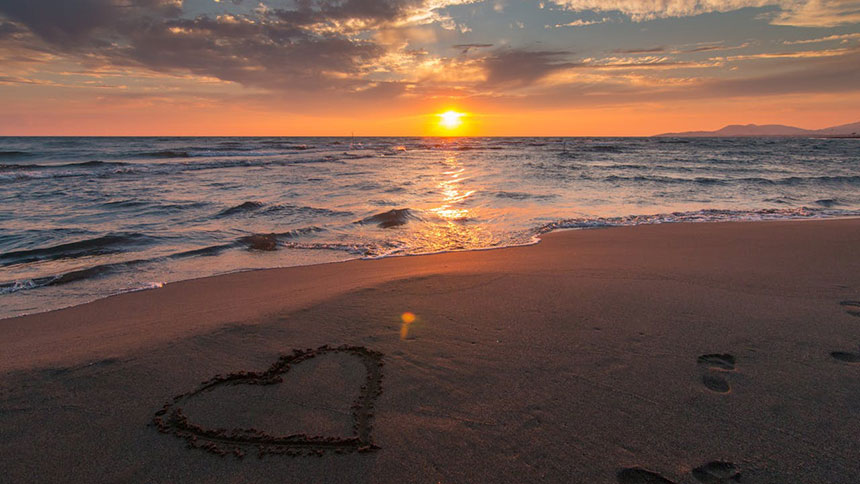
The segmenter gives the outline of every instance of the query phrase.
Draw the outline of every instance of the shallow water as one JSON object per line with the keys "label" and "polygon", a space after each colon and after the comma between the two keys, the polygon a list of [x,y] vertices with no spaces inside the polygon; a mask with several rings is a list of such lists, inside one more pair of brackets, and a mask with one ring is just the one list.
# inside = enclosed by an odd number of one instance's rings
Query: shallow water
{"label": "shallow water", "polygon": [[246,269],[300,265],[340,260],[526,244],[552,229],[672,222],[844,216],[860,214],[860,143],[848,139],[497,138],[0,138],[0,318],[68,306],[119,292],[147,288],[174,281]]}

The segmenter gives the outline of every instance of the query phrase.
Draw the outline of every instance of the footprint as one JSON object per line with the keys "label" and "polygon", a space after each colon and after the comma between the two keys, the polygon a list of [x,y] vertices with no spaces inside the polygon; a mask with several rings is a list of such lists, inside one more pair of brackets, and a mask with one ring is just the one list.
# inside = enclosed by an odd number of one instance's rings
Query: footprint
{"label": "footprint", "polygon": [[718,461],[713,461],[698,467],[692,470],[692,474],[695,479],[705,484],[728,484],[734,482],[740,482],[741,474],[737,467],[733,463]]}
{"label": "footprint", "polygon": [[847,313],[853,316],[860,317],[860,301],[850,300],[845,301],[840,301],[840,305],[846,308]]}
{"label": "footprint", "polygon": [[714,372],[728,372],[735,371],[735,359],[733,355],[729,354],[706,354],[698,357],[697,362],[700,366],[706,368],[702,376],[702,383],[710,390],[717,393],[730,393],[731,387],[727,380],[722,376]]}
{"label": "footprint", "polygon": [[717,393],[728,393],[731,389],[729,383],[722,377],[717,375],[705,374],[702,378],[703,384],[710,390]]}
{"label": "footprint", "polygon": [[735,359],[733,355],[729,354],[707,354],[699,356],[697,361],[701,365],[706,366],[712,369],[727,371],[733,371],[735,368]]}
{"label": "footprint", "polygon": [[844,362],[851,363],[860,363],[860,353],[856,353],[844,352],[834,351],[836,352],[831,352],[831,356],[836,359]]}
{"label": "footprint", "polygon": [[673,482],[653,472],[640,468],[625,468],[617,472],[617,480],[619,484],[674,484]]}

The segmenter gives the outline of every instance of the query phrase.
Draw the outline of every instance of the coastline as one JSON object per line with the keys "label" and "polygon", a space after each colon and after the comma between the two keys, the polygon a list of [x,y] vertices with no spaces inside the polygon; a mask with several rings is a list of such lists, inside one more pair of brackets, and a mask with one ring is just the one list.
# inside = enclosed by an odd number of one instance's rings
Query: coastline
{"label": "coastline", "polygon": [[[374,257],[366,257],[304,265],[243,270],[165,283],[158,283],[153,287],[131,289],[70,306],[0,319],[0,329],[7,323],[14,334],[15,321],[23,321],[20,326],[45,325],[43,333],[57,335],[62,331],[70,331],[55,321],[63,318],[68,311],[73,321],[82,321],[104,311],[110,312],[118,306],[129,304],[136,308],[146,307],[162,297],[176,305],[175,301],[214,288],[223,289],[224,285],[232,287],[252,283],[255,291],[261,286],[276,281],[283,284],[283,279],[291,276],[281,271],[295,271],[298,278],[317,277],[324,280],[338,279],[341,273],[336,269],[343,264],[360,264],[368,262],[431,257],[443,257],[448,255],[503,251],[532,247],[541,244],[545,238],[576,231],[631,229],[646,227],[676,225],[715,225],[789,223],[854,220],[860,223],[860,216],[848,215],[836,217],[785,218],[750,220],[739,219],[726,221],[718,220],[646,223],[633,225],[626,225],[570,227],[561,226],[534,234],[532,241],[526,244],[498,247],[475,248],[415,254],[399,254]],[[433,264],[409,264],[409,271],[397,275],[397,269],[389,266],[377,268],[370,277],[349,281],[341,288],[327,285],[321,294],[318,286],[309,290],[314,294],[307,299],[299,298],[278,308],[271,308],[272,312],[288,312],[343,293],[397,280],[436,274],[469,273],[458,268],[451,268],[448,264],[462,261],[446,261],[445,270],[437,273],[427,267]],[[164,336],[147,335],[146,342],[156,342],[171,335],[178,336],[189,336],[198,331],[207,331],[228,323],[232,319],[251,318],[271,315],[267,313],[241,311],[233,318],[216,315],[208,322],[186,320],[188,333],[174,332],[179,328],[170,328]],[[13,357],[16,353],[0,342],[0,369],[19,369],[15,362],[23,360]],[[218,312],[200,307],[206,305],[196,301],[192,311],[199,311],[203,314],[214,314]],[[129,328],[141,320],[133,315],[127,314]],[[43,364],[63,362],[63,358],[39,360]],[[132,296],[132,300],[110,303],[105,301]],[[345,272],[364,270],[362,266],[346,267]],[[251,274],[261,274],[260,281],[253,281]],[[177,289],[177,293],[164,293],[164,288]],[[134,300],[133,295],[144,294],[149,297]],[[312,274],[320,267],[320,275]],[[22,367],[34,366],[31,362]],[[307,287],[299,291],[308,291]],[[103,320],[97,316],[94,320]],[[72,352],[75,356],[81,352]],[[158,329],[165,329],[161,324]],[[233,277],[237,280],[225,279]]]}
{"label": "coastline", "polygon": [[[831,355],[858,351],[860,321],[839,303],[860,298],[860,218],[647,225],[596,230],[554,231],[535,245],[239,272],[168,284],[161,288],[117,295],[61,310],[0,320],[4,337],[0,343],[0,426],[4,453],[20,457],[7,465],[11,479],[60,480],[70,472],[86,481],[222,480],[268,482],[286,474],[313,482],[545,481],[612,482],[619,468],[646,468],[674,482],[694,482],[691,469],[710,461],[733,462],[750,482],[856,482],[856,400],[860,367]],[[220,460],[145,425],[164,400],[217,373],[266,368],[281,352],[324,345],[361,345],[385,354],[385,377],[374,420],[374,441],[383,449],[368,455]],[[334,359],[312,367],[327,389],[349,387],[350,363]],[[326,431],[339,426],[338,416],[287,405],[280,415]],[[729,370],[703,366],[698,356],[729,353],[737,363]],[[196,408],[204,418],[220,419],[217,401]],[[404,335],[400,316],[407,311],[417,316]],[[713,391],[719,379],[731,388],[726,392]],[[260,409],[249,416],[252,420],[267,413]]]}
{"label": "coastline", "polygon": [[[307,263],[242,268],[174,280],[161,280],[141,282],[136,286],[118,288],[111,292],[95,294],[88,298],[64,305],[50,305],[12,315],[0,314],[0,321],[72,308],[102,299],[129,293],[158,289],[165,285],[238,273],[306,266],[313,266],[361,260],[376,260],[397,257],[406,257],[436,255],[449,253],[494,250],[531,246],[539,243],[542,237],[557,231],[613,228],[672,223],[730,223],[778,221],[831,220],[856,218],[860,217],[860,212],[850,211],[839,214],[825,213],[819,209],[803,207],[795,209],[762,209],[743,211],[736,211],[716,209],[706,209],[695,211],[609,217],[598,217],[563,219],[541,225],[527,231],[528,242],[513,242],[503,245],[457,249],[448,249],[426,252],[402,252],[398,250],[377,255],[358,256],[349,258]],[[64,277],[69,274],[60,274],[44,278]],[[0,296],[17,292],[5,293],[0,292]],[[246,247],[245,251],[256,252]]]}

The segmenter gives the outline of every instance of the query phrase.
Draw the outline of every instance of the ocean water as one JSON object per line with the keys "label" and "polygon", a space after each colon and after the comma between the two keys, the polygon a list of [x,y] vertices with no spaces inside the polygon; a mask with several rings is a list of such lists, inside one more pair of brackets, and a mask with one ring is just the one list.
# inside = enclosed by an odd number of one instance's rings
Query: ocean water
{"label": "ocean water", "polygon": [[521,138],[0,138],[0,318],[64,307],[121,292],[155,287],[169,282],[248,269],[291,266],[343,260],[521,245],[535,242],[541,234],[559,228],[583,228],[657,223],[851,216],[860,214],[860,140],[848,139]]}

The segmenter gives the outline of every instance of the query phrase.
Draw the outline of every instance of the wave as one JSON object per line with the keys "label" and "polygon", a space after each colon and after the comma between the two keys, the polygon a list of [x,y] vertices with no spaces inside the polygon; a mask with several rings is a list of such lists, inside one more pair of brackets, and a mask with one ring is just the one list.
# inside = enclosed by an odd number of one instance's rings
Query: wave
{"label": "wave", "polygon": [[215,245],[176,253],[169,256],[166,258],[173,259],[181,259],[195,257],[215,256],[225,251],[236,247],[236,243],[228,243],[230,244]]}
{"label": "wave", "polygon": [[315,217],[348,217],[356,215],[352,211],[334,210],[324,208],[304,206],[278,204],[267,208],[262,212],[269,215],[276,214],[281,214],[289,216],[296,216],[303,215]]}
{"label": "wave", "polygon": [[324,250],[345,252],[363,257],[371,257],[379,251],[379,248],[370,244],[354,244],[332,243],[313,243],[291,242],[285,242],[284,247],[292,249],[311,250]]}
{"label": "wave", "polygon": [[[96,265],[59,274],[18,281],[0,282],[0,295],[44,287],[63,285],[122,272],[146,264],[193,257],[214,256],[228,250],[238,249],[270,251],[286,248],[290,249],[343,251],[365,258],[378,258],[417,253],[402,242],[350,243],[306,242],[295,239],[326,230],[315,225],[278,233],[250,234],[224,244],[209,246],[149,259],[140,259]],[[677,223],[778,220],[846,216],[860,216],[860,211],[802,207],[790,209],[729,210],[717,209],[705,209],[696,211],[610,217],[587,217],[562,219],[521,232],[509,233],[507,241],[495,241],[487,247],[464,247],[465,250],[479,250],[535,243],[540,235],[559,229],[579,229]],[[149,238],[141,234],[112,234],[87,240],[37,249],[9,253],[1,255],[3,263],[18,263],[41,260],[46,258],[81,257],[86,255],[107,253],[115,249],[120,250],[133,243],[145,243]],[[416,217],[409,208],[393,210],[372,216],[355,223],[375,223],[384,228],[401,224]],[[817,202],[826,202],[831,199],[824,199]]]}
{"label": "wave", "polygon": [[830,208],[835,206],[842,205],[842,203],[837,199],[820,199],[813,202],[816,204],[823,207]]}
{"label": "wave", "polygon": [[357,224],[375,224],[381,228],[391,228],[407,224],[410,220],[419,219],[408,207],[403,209],[393,209],[389,211],[376,214],[365,218],[355,222]]}
{"label": "wave", "polygon": [[776,184],[794,185],[798,184],[815,183],[838,184],[844,184],[842,183],[853,184],[860,183],[860,175],[846,175],[842,176],[827,176],[805,177],[789,177],[781,179],[775,181]]}
{"label": "wave", "polygon": [[276,234],[272,233],[270,234],[255,234],[240,238],[240,242],[246,245],[248,249],[252,250],[267,251],[273,251],[278,249],[278,240]]}
{"label": "wave", "polygon": [[251,250],[272,251],[276,250],[284,244],[285,239],[291,239],[310,234],[323,231],[326,229],[314,226],[291,230],[287,232],[262,234],[261,233],[253,234],[239,238],[237,244]]}
{"label": "wave", "polygon": [[112,167],[129,165],[128,163],[116,162],[108,162],[97,160],[90,160],[92,161],[58,164],[22,164],[0,165],[0,172],[5,171],[47,170],[54,169],[87,168]]}
{"label": "wave", "polygon": [[[261,234],[252,234],[241,237],[229,243],[199,248],[158,257],[102,264],[58,274],[17,281],[0,282],[0,295],[37,288],[62,285],[121,272],[146,264],[197,257],[214,256],[231,249],[244,248],[250,250],[272,251],[287,245],[285,241],[326,230],[315,226],[310,226],[279,233]],[[108,254],[112,243],[130,240],[145,240],[150,238],[141,234],[123,234],[106,236],[91,240],[59,245],[54,247],[9,253],[0,256],[0,262],[5,256],[14,261],[6,265],[43,260],[44,256],[68,257],[80,254],[76,256]],[[100,252],[102,247],[109,250]]]}
{"label": "wave", "polygon": [[189,158],[193,156],[187,151],[167,150],[160,150],[162,151],[145,152],[137,153],[136,156],[150,158]]}
{"label": "wave", "polygon": [[14,159],[26,157],[33,156],[33,153],[22,151],[11,150],[9,151],[0,151],[0,159]]}
{"label": "wave", "polygon": [[602,153],[621,153],[627,150],[622,147],[614,145],[593,145],[586,148],[587,151]]}
{"label": "wave", "polygon": [[323,208],[283,204],[279,204],[268,206],[261,202],[255,201],[249,201],[223,210],[215,215],[215,218],[221,218],[241,214],[248,214],[253,213],[267,215],[276,215],[291,216],[304,215],[318,217],[332,217],[351,216],[355,213],[347,211],[340,211]]}
{"label": "wave", "polygon": [[242,213],[245,213],[256,210],[264,206],[263,202],[255,201],[248,201],[238,205],[234,206],[221,211],[215,217],[217,218],[229,216]]}
{"label": "wave", "polygon": [[0,173],[7,172],[21,171],[28,170],[35,170],[40,169],[45,167],[45,165],[27,164],[5,164],[0,166]]}
{"label": "wave", "polygon": [[0,255],[0,266],[8,266],[18,264],[30,263],[38,261],[80,258],[88,256],[112,254],[126,251],[130,248],[148,243],[152,240],[151,237],[138,233],[122,233],[118,234],[111,234],[95,238],[41,248],[8,252]]}
{"label": "wave", "polygon": [[[266,146],[270,148],[275,148],[293,150],[299,150],[301,151],[311,149],[315,147],[305,144],[299,144],[291,143],[280,140],[263,140],[258,142],[260,143],[258,144]],[[336,142],[331,144],[338,145],[342,143]]]}
{"label": "wave", "polygon": [[558,195],[550,194],[535,194],[520,192],[499,191],[494,193],[494,197],[507,199],[522,200],[530,199],[545,200],[553,199],[558,197]]}
{"label": "wave", "polygon": [[[185,172],[218,169],[225,169],[249,167],[288,167],[294,165],[326,163],[333,163],[344,164],[343,159],[358,158],[345,154],[341,158],[330,155],[314,158],[290,159],[273,159],[269,158],[255,159],[239,159],[204,161],[196,161],[173,163],[157,163],[153,164],[143,163],[108,162],[97,161],[56,165],[0,165],[0,180],[24,180],[90,176],[101,178],[114,175],[132,175],[136,174],[157,175],[171,175]],[[92,170],[83,170],[79,168],[92,168]]]}
{"label": "wave", "polygon": [[802,207],[800,208],[772,209],[741,210],[706,209],[695,211],[645,215],[631,215],[615,217],[587,217],[558,220],[541,226],[534,230],[535,235],[543,234],[560,229],[578,229],[646,225],[669,223],[721,222],[738,221],[755,221],[846,216],[860,216],[860,211],[836,211],[814,208]]}
{"label": "wave", "polygon": [[814,185],[819,184],[823,185],[840,184],[860,184],[860,176],[853,175],[839,176],[820,176],[800,177],[796,176],[780,178],[747,177],[743,178],[719,178],[709,177],[681,178],[665,176],[648,176],[644,175],[630,176],[611,175],[606,177],[595,177],[587,175],[580,175],[581,179],[614,183],[633,182],[643,182],[669,184],[725,185],[738,184],[743,183],[747,184],[781,186]]}
{"label": "wave", "polygon": [[97,160],[91,160],[91,161],[72,163],[63,164],[59,165],[39,165],[46,168],[72,168],[79,167],[77,168],[108,167],[126,166],[130,163],[116,162],[108,162]]}
{"label": "wave", "polygon": [[[643,175],[633,176],[625,176],[611,175],[606,177],[597,179],[597,180],[611,183],[628,182],[634,182],[639,183],[644,182],[668,184],[684,184],[688,183],[702,185],[715,185],[726,184],[732,180],[727,179],[711,178],[707,177],[685,178],[679,178],[664,176],[647,176]],[[584,179],[596,179],[586,175],[581,177]]]}
{"label": "wave", "polygon": [[125,269],[151,261],[151,260],[142,259],[123,262],[103,264],[72,271],[57,275],[39,277],[23,281],[0,282],[0,295],[13,293],[18,291],[53,286],[57,286],[118,272]]}

